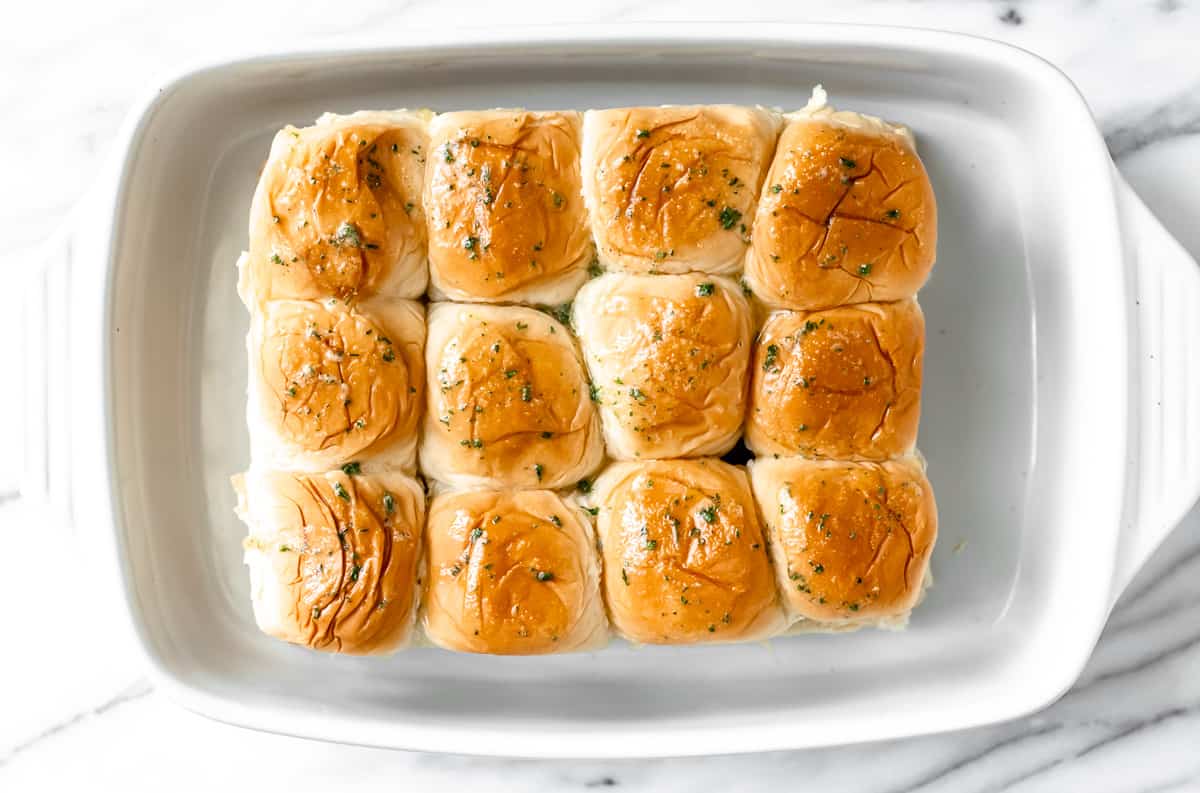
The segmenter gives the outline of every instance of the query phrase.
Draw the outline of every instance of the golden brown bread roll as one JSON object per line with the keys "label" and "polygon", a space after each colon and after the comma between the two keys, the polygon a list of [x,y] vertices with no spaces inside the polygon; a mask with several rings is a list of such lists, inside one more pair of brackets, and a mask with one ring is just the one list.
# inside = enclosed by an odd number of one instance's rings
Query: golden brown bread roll
{"label": "golden brown bread roll", "polygon": [[366,111],[346,116],[324,115],[314,126],[301,129],[286,127],[276,135],[254,197],[250,215],[250,250],[240,265],[239,291],[247,306],[274,299],[318,299],[333,296],[347,301],[375,295],[412,298],[424,293],[427,283],[427,238],[421,192],[427,144],[428,112]]}
{"label": "golden brown bread roll", "polygon": [[584,191],[601,262],[609,268],[633,273],[698,271],[713,274],[729,274],[741,269],[760,185],[770,159],[778,129],[778,117],[762,109],[727,105],[647,107],[587,111],[584,121]]}
{"label": "golden brown bread roll", "polygon": [[607,642],[607,623],[600,594],[600,571],[592,527],[582,512],[548,490],[508,492],[482,491],[442,494],[432,501],[427,528],[428,576],[422,610],[425,634],[432,642],[447,649],[466,652],[517,655],[570,652],[597,648]]}
{"label": "golden brown bread roll", "polygon": [[897,300],[912,297],[925,282],[936,258],[937,216],[933,190],[908,130],[860,114],[834,111],[817,100],[816,105],[792,116],[781,134],[773,162],[763,186],[754,223],[751,248],[746,259],[745,277],[755,295],[770,305],[794,309],[816,309],[849,303]]}
{"label": "golden brown bread roll", "polygon": [[272,301],[253,316],[248,342],[250,372],[248,414],[253,456],[259,466],[283,470],[325,471],[353,461],[368,471],[392,466],[415,472],[418,420],[425,399],[424,338],[424,307],[414,301],[378,298],[351,306],[331,297],[322,301]]}
{"label": "golden brown bread roll", "polygon": [[601,463],[604,442],[582,361],[570,331],[548,314],[526,307],[439,303],[429,309],[426,363],[429,387],[420,460],[425,475],[457,487],[559,488],[585,477]]}
{"label": "golden brown bread roll", "polygon": [[398,473],[352,476],[339,471],[320,474],[297,474],[254,470],[233,480],[239,494],[238,512],[250,530],[245,543],[245,562],[249,566],[255,618],[261,630],[277,638],[321,650],[353,654],[384,653],[408,644],[415,619],[415,598],[419,588],[418,563],[425,506],[423,490],[414,478]]}
{"label": "golden brown bread roll", "polygon": [[610,274],[589,282],[579,293],[573,305],[573,319],[588,364],[600,409],[609,456],[619,459],[646,459],[724,454],[737,441],[744,415],[751,341],[751,312],[739,286],[727,278],[697,274],[645,276]]}
{"label": "golden brown bread roll", "polygon": [[932,489],[915,455],[881,463],[787,459],[760,459],[749,463],[753,487],[769,530],[776,572],[790,615],[834,627],[870,624],[901,628],[922,594],[929,561],[937,536],[937,513]]}
{"label": "golden brown bread roll", "polygon": [[437,117],[430,126],[431,158],[426,176],[425,205],[429,216],[431,273],[434,297],[457,300],[516,301],[552,304],[567,302],[585,278],[593,253],[582,197],[579,156],[581,116],[576,111],[536,112],[517,110],[452,112]]}
{"label": "golden brown bread roll", "polygon": [[912,451],[918,432],[924,343],[924,318],[916,302],[912,299],[887,304],[867,303],[813,312],[779,311],[770,316],[758,335],[752,362],[750,398],[745,443],[757,455],[801,455],[809,457],[881,460]]}
{"label": "golden brown bread roll", "polygon": [[631,641],[656,644],[747,641],[769,637],[785,625],[779,604],[765,540],[744,471],[714,458],[694,460],[673,460],[614,463],[595,481],[590,502],[598,509],[597,526],[602,552],[605,593],[614,627]]}

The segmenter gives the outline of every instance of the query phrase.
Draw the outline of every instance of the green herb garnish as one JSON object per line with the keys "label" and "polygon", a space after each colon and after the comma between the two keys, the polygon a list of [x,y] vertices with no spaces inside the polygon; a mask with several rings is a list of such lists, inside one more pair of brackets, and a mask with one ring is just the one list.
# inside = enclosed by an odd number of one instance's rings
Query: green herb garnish
{"label": "green herb garnish", "polygon": [[742,216],[741,212],[729,206],[725,206],[719,214],[719,220],[722,227],[727,230],[730,229],[741,220]]}
{"label": "green herb garnish", "polygon": [[779,347],[774,344],[769,344],[766,349],[766,354],[763,363],[763,370],[769,372],[777,369],[777,360],[779,353]]}

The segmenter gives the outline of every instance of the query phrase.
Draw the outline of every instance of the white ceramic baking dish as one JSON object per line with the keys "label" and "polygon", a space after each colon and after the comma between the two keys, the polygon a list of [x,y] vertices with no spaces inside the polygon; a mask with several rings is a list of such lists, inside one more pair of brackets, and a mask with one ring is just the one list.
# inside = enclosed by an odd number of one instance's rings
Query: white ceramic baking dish
{"label": "white ceramic baking dish", "polygon": [[[370,745],[487,754],[596,757],[744,752],[891,738],[994,722],[1044,707],[1075,681],[1122,586],[1196,498],[1200,480],[1200,271],[1119,179],[1082,99],[1064,75],[1030,53],[960,35],[876,27],[673,24],[499,33],[421,34],[404,43],[366,49],[306,52],[204,66],[165,82],[133,114],[99,209],[76,235],[70,398],[75,407],[74,519],[109,533],[132,622],[157,686],[188,708],[230,722],[285,733]],[[275,128],[360,108],[598,107],[638,103],[735,102],[798,108],[819,81],[839,105],[904,121],[914,128],[940,201],[939,263],[921,298],[929,324],[921,443],[940,502],[941,536],[934,562],[937,582],[907,631],[797,637],[744,646],[640,649],[618,644],[592,655],[524,659],[461,656],[427,648],[373,659],[332,657],[287,646],[260,635],[253,625],[229,475],[245,466],[243,312],[234,290],[234,260],[245,243],[248,202]]]}

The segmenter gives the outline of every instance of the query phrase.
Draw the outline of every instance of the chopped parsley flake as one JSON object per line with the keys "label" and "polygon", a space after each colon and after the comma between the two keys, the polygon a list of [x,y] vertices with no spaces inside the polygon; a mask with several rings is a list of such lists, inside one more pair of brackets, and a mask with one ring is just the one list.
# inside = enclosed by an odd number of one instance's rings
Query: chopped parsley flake
{"label": "chopped parsley flake", "polygon": [[742,216],[741,212],[729,206],[725,206],[719,214],[719,220],[722,227],[727,230],[731,229],[741,220]]}
{"label": "chopped parsley flake", "polygon": [[777,360],[779,353],[779,347],[774,344],[769,344],[766,349],[766,354],[763,363],[763,370],[768,372],[773,371],[778,368],[777,364]]}

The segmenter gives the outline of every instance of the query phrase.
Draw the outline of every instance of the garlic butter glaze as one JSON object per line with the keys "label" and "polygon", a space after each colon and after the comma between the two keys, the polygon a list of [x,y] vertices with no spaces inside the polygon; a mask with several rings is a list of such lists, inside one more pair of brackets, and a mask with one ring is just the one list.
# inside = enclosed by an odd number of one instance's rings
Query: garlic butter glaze
{"label": "garlic butter glaze", "polygon": [[547,313],[524,307],[475,304],[437,303],[429,310],[426,355],[428,387],[420,463],[425,475],[457,487],[557,488],[569,485],[590,474],[600,464],[604,450],[600,424],[580,353],[568,328]]}
{"label": "garlic butter glaze", "polygon": [[785,622],[778,600],[766,540],[750,492],[746,471],[712,458],[696,460],[670,460],[613,463],[596,481],[590,503],[598,510],[597,527],[604,567],[604,589],[614,627],[629,640],[650,644],[677,644],[744,641],[766,638],[781,630]]}
{"label": "garlic butter glaze", "polygon": [[742,268],[757,197],[778,133],[778,117],[763,109],[726,105],[623,108],[587,111],[584,123],[584,189],[601,263],[611,269],[634,273],[666,273],[699,272],[728,275]]}
{"label": "garlic butter glaze", "polygon": [[918,457],[910,456],[880,463],[807,460],[797,458],[761,459],[750,463],[753,486],[768,526],[780,588],[790,615],[831,627],[873,625],[902,628],[926,587],[928,564],[937,536],[937,512],[932,489]]}
{"label": "garlic butter glaze", "polygon": [[771,315],[762,327],[755,347],[745,443],[757,455],[800,455],[811,457],[881,460],[910,453],[915,446],[919,421],[925,330],[923,315],[914,299],[890,303],[865,303],[812,312],[779,311]]}
{"label": "garlic butter glaze", "polygon": [[426,160],[428,112],[372,111],[343,116],[327,115],[308,128],[286,127],[276,135],[253,200],[250,216],[250,249],[244,263],[239,291],[248,307],[267,300],[287,298],[317,299],[331,296],[350,301],[375,295],[416,298],[425,291],[427,282],[427,238],[421,190]]}
{"label": "garlic butter glaze", "polygon": [[602,415],[608,454],[617,459],[644,459],[717,455],[728,451],[740,434],[745,407],[752,335],[750,309],[740,287],[728,278],[695,274],[646,276],[609,274],[587,283],[575,300],[573,319],[591,374],[594,392]]}
{"label": "garlic butter glaze", "polygon": [[423,197],[429,218],[429,251],[434,297],[458,300],[513,301],[553,304],[568,302],[585,278],[593,253],[581,191],[580,148],[581,115],[577,112],[537,112],[518,110],[453,112],[437,116],[431,124],[431,152]]}
{"label": "garlic butter glaze", "polygon": [[753,226],[752,243],[745,265],[745,277],[755,295],[771,306],[798,309],[817,309],[852,303],[895,300],[912,297],[928,278],[936,257],[937,223],[934,193],[909,131],[872,117],[832,109],[824,104],[824,92],[818,88],[809,107],[791,117],[780,137],[775,156],[763,185]]}
{"label": "garlic butter glaze", "polygon": [[251,596],[259,629],[277,638],[320,650],[353,654],[386,653],[408,644],[414,623],[421,537],[426,502],[420,484],[405,474],[351,475],[341,471],[313,474],[252,471],[233,480],[239,495],[239,514],[251,530],[243,545],[251,576]]}
{"label": "garlic butter glaze", "polygon": [[600,595],[600,570],[592,528],[581,511],[548,490],[509,492],[479,491],[438,495],[431,505],[427,529],[428,571],[422,621],[426,636],[441,647],[468,652],[514,655],[568,652],[595,648],[607,642],[607,623]]}
{"label": "garlic butter glaze", "polygon": [[323,471],[355,460],[370,470],[389,465],[415,472],[416,435],[425,396],[424,345],[424,307],[414,301],[375,299],[352,307],[334,298],[319,301],[272,301],[253,317],[248,343],[250,362],[250,394],[248,416],[255,457],[277,469]]}

